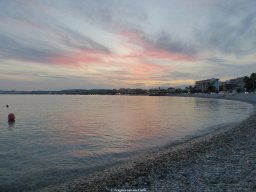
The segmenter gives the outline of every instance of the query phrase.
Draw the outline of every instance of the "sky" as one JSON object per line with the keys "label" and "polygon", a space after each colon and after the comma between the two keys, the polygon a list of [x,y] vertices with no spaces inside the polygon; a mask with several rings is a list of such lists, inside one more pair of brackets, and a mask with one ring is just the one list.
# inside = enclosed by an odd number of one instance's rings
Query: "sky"
{"label": "sky", "polygon": [[83,89],[104,88],[141,88],[170,87],[194,85],[195,81],[210,78],[218,78],[222,81],[233,78],[248,75],[256,71],[256,0],[250,0],[117,0],[0,0],[0,90],[58,90],[79,88]]}

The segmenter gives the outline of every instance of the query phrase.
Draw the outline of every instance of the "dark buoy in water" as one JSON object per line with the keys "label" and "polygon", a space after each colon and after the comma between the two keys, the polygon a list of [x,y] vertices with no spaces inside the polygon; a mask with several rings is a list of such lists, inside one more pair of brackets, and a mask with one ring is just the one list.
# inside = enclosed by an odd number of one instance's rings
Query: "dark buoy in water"
{"label": "dark buoy in water", "polygon": [[8,122],[15,122],[15,115],[12,113],[11,112],[8,116]]}
{"label": "dark buoy in water", "polygon": [[10,107],[8,106],[10,105],[6,105],[6,108]]}

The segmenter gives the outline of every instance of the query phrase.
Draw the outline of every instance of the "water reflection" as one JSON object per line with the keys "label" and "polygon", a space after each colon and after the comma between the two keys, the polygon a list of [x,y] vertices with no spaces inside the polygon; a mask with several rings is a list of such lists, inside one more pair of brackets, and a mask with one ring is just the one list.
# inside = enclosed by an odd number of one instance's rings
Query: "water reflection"
{"label": "water reflection", "polygon": [[[119,152],[125,150],[131,150],[141,146],[141,142],[152,137],[152,135],[158,134],[158,125],[155,129],[155,121],[161,121],[157,116],[163,112],[159,106],[159,102],[151,102],[153,98],[146,97],[142,100],[139,96],[137,99],[133,97],[115,97],[109,99],[109,101],[105,103],[100,102],[89,102],[80,101],[80,106],[78,107],[73,106],[71,111],[69,104],[67,108],[62,108],[62,113],[58,113],[58,122],[61,122],[62,126],[59,136],[63,137],[60,142],[65,145],[70,144],[85,144],[92,143],[97,144],[100,148],[99,153],[112,151],[115,152]],[[57,123],[50,125],[56,129],[60,129],[59,124]],[[97,97],[93,99],[97,99]]]}
{"label": "water reflection", "polygon": [[16,122],[8,122],[8,128],[11,129],[14,127],[15,123]]}
{"label": "water reflection", "polygon": [[113,152],[122,152],[145,148],[149,148],[185,135],[212,125],[223,123],[229,116],[229,102],[234,103],[233,101],[224,101],[211,99],[189,98],[149,97],[126,97],[118,96],[108,97],[97,96],[93,97],[79,97],[74,101],[68,102],[61,106],[61,110],[52,109],[53,123],[50,125],[52,130],[59,130],[56,141],[52,141],[57,145],[71,146],[72,145],[83,146],[81,150],[79,146],[79,154],[88,154],[93,147],[94,153],[98,154]]}
{"label": "water reflection", "polygon": [[[0,95],[0,98],[3,103],[11,103],[15,108],[15,113],[19,114],[19,120],[16,124],[10,122],[7,129],[6,118],[6,111],[0,109],[0,142],[1,154],[6,154],[1,156],[0,167],[0,172],[7,172],[6,178],[2,179],[0,173],[0,185],[10,185],[22,179],[26,174],[28,178],[33,178],[36,184],[46,182],[39,178],[46,178],[44,175],[50,174],[52,170],[85,170],[89,169],[93,166],[97,167],[118,161],[122,158],[126,158],[152,147],[164,145],[168,143],[187,136],[211,126],[245,118],[248,113],[249,104],[230,101],[191,98],[157,97],[103,96],[56,96],[52,95],[42,96],[22,95],[8,96]],[[70,175],[61,175],[52,176],[54,182],[59,179],[69,179]],[[13,168],[12,165],[19,165],[19,170]],[[41,174],[42,177],[35,178],[34,174]]]}

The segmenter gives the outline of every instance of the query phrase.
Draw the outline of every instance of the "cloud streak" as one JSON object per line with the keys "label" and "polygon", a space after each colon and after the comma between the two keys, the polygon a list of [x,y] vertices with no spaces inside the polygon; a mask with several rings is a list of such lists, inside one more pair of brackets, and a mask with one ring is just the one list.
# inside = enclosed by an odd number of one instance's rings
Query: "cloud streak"
{"label": "cloud streak", "polygon": [[[36,70],[35,74],[43,73],[45,78],[40,79],[45,86],[48,77],[56,80],[54,84],[58,90],[58,85],[63,88],[57,77],[63,77],[63,81],[68,86],[77,84],[81,88],[88,86],[105,87],[117,87],[137,86],[179,85],[195,80],[214,77],[223,78],[246,75],[252,72],[256,56],[256,4],[255,0],[211,1],[203,1],[199,0],[186,2],[177,0],[162,0],[161,3],[152,0],[130,1],[126,0],[120,1],[111,0],[103,1],[98,0],[54,1],[47,0],[41,1],[14,0],[12,1],[0,1],[0,67],[9,66],[8,71],[1,70],[0,75],[4,76],[8,86],[8,80],[18,79],[23,75],[23,81],[22,85],[26,90],[24,76],[29,76],[32,80],[37,78],[29,75],[32,67]],[[25,66],[17,74],[16,65]],[[78,83],[78,78],[83,84]],[[10,83],[13,88],[15,83]]]}

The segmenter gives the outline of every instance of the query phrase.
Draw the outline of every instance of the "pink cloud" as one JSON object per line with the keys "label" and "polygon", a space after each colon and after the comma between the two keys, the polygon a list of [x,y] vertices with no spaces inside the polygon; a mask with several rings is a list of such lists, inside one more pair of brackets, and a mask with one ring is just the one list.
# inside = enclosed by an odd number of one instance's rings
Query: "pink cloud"
{"label": "pink cloud", "polygon": [[103,58],[108,54],[96,51],[87,50],[85,51],[80,51],[69,54],[60,55],[50,59],[50,62],[54,64],[62,65],[72,67],[79,67],[81,63],[86,64],[94,64],[101,63],[103,62]]}
{"label": "pink cloud", "polygon": [[131,67],[131,70],[134,75],[143,76],[151,76],[153,74],[160,74],[165,72],[166,68],[167,67],[163,66],[147,63],[140,63],[135,66]]}
{"label": "pink cloud", "polygon": [[143,48],[143,51],[133,54],[127,55],[126,57],[146,58],[151,58],[168,59],[174,61],[194,61],[195,59],[194,57],[183,53],[173,52],[170,51],[160,47],[158,44],[146,38],[145,34],[141,31],[137,30],[131,30],[129,31],[121,31],[120,35],[126,38],[128,43],[139,46],[139,47]]}

